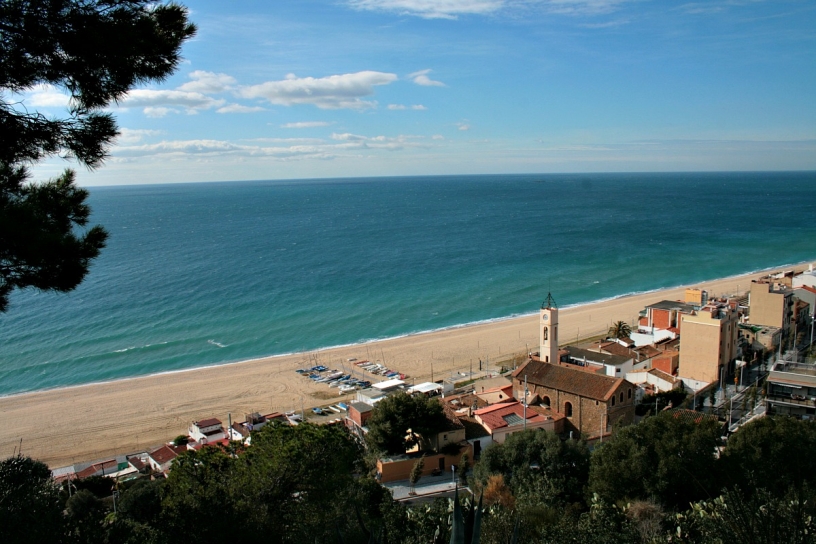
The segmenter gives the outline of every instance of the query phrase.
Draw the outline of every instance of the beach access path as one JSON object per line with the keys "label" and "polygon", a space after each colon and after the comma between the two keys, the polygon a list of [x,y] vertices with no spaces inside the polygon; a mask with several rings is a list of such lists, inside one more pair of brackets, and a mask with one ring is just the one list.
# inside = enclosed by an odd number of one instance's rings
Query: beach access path
{"label": "beach access path", "polygon": [[[192,370],[9,396],[0,399],[0,458],[8,457],[21,447],[23,454],[39,459],[54,467],[148,449],[186,433],[191,421],[216,416],[226,424],[230,413],[233,421],[243,421],[244,415],[253,412],[267,413],[325,405],[350,398],[322,384],[316,384],[293,371],[298,368],[320,364],[333,368],[349,367],[351,358],[384,362],[386,366],[408,375],[408,383],[443,379],[455,372],[478,367],[479,360],[495,362],[502,358],[538,349],[538,318],[538,314],[329,350],[265,358]],[[622,320],[632,324],[646,305],[666,299],[683,299],[685,286],[564,309],[560,312],[559,342],[563,344],[605,333],[612,322]],[[708,291],[711,297],[747,291],[751,280],[766,273],[756,273],[692,285]]]}

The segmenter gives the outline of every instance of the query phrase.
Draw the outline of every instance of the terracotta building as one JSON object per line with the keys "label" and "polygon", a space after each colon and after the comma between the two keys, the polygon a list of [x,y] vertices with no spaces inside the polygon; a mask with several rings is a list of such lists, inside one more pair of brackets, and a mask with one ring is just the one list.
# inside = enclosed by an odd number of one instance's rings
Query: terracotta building
{"label": "terracotta building", "polygon": [[708,383],[719,380],[723,369],[728,367],[738,357],[738,312],[724,302],[710,301],[706,306],[690,315],[682,315],[682,333],[680,337],[679,376]]}
{"label": "terracotta building", "polygon": [[610,432],[614,424],[620,421],[625,424],[633,423],[635,411],[635,386],[623,378],[617,378],[579,368],[573,368],[568,364],[551,364],[536,360],[531,360],[513,373],[513,382],[518,398],[525,398],[525,377],[528,394],[527,398],[531,403],[537,397],[540,404],[564,415],[564,431],[583,433],[590,439]]}

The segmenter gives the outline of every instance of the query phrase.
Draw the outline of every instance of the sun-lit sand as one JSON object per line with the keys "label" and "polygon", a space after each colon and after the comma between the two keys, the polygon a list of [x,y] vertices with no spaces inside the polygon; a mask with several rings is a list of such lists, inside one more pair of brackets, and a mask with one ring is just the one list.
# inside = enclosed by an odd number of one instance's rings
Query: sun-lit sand
{"label": "sun-lit sand", "polygon": [[[315,384],[293,371],[298,368],[319,363],[332,368],[350,367],[349,358],[377,360],[409,376],[408,381],[438,380],[489,359],[493,369],[496,362],[527,350],[538,351],[537,314],[489,323],[328,350],[267,358],[182,372],[157,375],[0,398],[0,457],[11,456],[20,445],[24,454],[43,460],[53,467],[147,449],[185,433],[192,420],[217,417],[226,424],[229,415],[241,422],[246,413],[257,411],[263,413],[312,407],[346,399],[324,384]],[[632,323],[645,305],[665,299],[683,299],[683,287],[565,309],[560,312],[560,344],[601,334],[607,330],[611,322],[622,320]],[[763,274],[753,274],[693,285],[717,296],[747,290],[751,279]]]}

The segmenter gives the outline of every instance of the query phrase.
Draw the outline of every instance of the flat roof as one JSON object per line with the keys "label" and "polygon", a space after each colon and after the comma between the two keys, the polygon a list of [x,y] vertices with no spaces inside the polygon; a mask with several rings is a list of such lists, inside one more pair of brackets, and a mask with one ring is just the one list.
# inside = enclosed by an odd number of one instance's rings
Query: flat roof
{"label": "flat roof", "polygon": [[382,391],[388,389],[394,388],[404,384],[405,382],[399,379],[392,379],[388,380],[378,383],[372,384],[372,388],[378,389]]}
{"label": "flat roof", "polygon": [[678,310],[688,312],[695,310],[693,306],[684,302],[663,300],[659,302],[651,304],[646,306],[646,308],[658,309],[667,310]]}
{"label": "flat roof", "polygon": [[425,393],[442,390],[442,385],[431,382],[426,382],[414,386],[409,389],[410,392],[418,392]]}

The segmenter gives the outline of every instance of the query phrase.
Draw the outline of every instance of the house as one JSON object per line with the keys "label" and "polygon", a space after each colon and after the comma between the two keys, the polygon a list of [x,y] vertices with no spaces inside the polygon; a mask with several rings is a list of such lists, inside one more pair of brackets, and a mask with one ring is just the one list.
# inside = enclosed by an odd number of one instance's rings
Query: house
{"label": "house", "polygon": [[708,300],[708,295],[707,291],[696,288],[687,288],[685,291],[685,295],[684,302],[696,308],[700,308],[706,304]]}
{"label": "house", "polygon": [[698,311],[681,316],[682,330],[680,341],[679,367],[678,372],[682,377],[708,383],[719,380],[723,369],[727,369],[738,356],[738,312],[725,300],[710,300],[706,305]]}
{"label": "house", "polygon": [[694,310],[694,305],[683,302],[665,300],[660,302],[646,306],[644,310],[640,312],[640,317],[638,323],[640,330],[649,330],[653,329],[668,330],[674,329],[678,333],[681,327],[680,316],[684,314],[691,314]]}
{"label": "house", "polygon": [[116,459],[109,459],[111,460],[102,461],[94,463],[87,467],[75,473],[74,479],[80,479],[78,480],[89,478],[95,476],[105,476],[117,472],[119,469],[119,464]]}
{"label": "house", "polygon": [[172,461],[179,455],[188,449],[186,445],[182,446],[176,446],[171,444],[170,443],[148,453],[148,461],[151,468],[155,471],[165,473],[169,471]]}
{"label": "house", "polygon": [[[614,424],[620,421],[624,424],[632,423],[634,419],[635,397],[635,386],[622,377],[614,377],[577,368],[567,363],[551,364],[532,359],[513,373],[513,383],[518,398],[523,399],[538,396],[541,405],[566,416],[562,427],[565,431],[584,433],[590,438],[609,432]],[[525,396],[525,380],[529,394]]]}
{"label": "house", "polygon": [[503,403],[515,401],[513,387],[511,382],[506,383],[508,384],[478,391],[478,390],[473,393],[487,404]]}
{"label": "house", "polygon": [[682,380],[664,372],[658,369],[653,368],[648,370],[636,370],[629,373],[626,376],[627,381],[638,386],[636,393],[635,402],[639,403],[646,394],[653,394],[672,390],[678,388],[683,384]]}
{"label": "house", "polygon": [[424,458],[421,476],[428,476],[435,472],[450,473],[452,468],[458,466],[464,453],[468,454],[470,466],[474,463],[474,453],[471,446],[466,442],[462,442],[457,451],[451,451],[444,453],[425,452],[421,453],[400,454],[381,458],[377,460],[377,478],[382,483],[403,480],[408,480],[413,467],[420,458]]}
{"label": "house", "polygon": [[516,432],[520,432],[526,429],[540,429],[555,432],[561,432],[564,416],[545,406],[529,406],[525,408],[523,404],[518,402],[496,404],[474,411],[474,418],[489,434],[493,442],[503,443],[507,437]]}
{"label": "house", "polygon": [[465,431],[465,440],[471,444],[472,450],[474,455],[474,459],[479,459],[483,449],[493,443],[492,437],[489,431],[482,426],[474,415],[475,411],[488,405],[474,393],[466,393],[443,399],[453,411],[464,427]]}
{"label": "house", "polygon": [[204,444],[220,440],[227,438],[227,434],[222,425],[222,422],[216,418],[206,419],[192,422],[189,428],[188,434],[194,441],[200,444]]}
{"label": "house", "polygon": [[625,355],[615,355],[605,352],[601,352],[580,348],[573,346],[565,346],[560,353],[560,362],[588,368],[613,377],[622,377],[632,370],[637,353],[623,348]]}
{"label": "house", "polygon": [[438,452],[444,449],[450,444],[458,444],[464,442],[466,437],[465,428],[453,409],[446,403],[441,403],[445,417],[445,427],[433,436],[420,436],[419,442],[416,449],[420,451],[434,450]]}
{"label": "house", "polygon": [[754,325],[776,327],[782,329],[783,339],[787,337],[791,324],[794,301],[792,288],[782,283],[777,283],[767,280],[754,280],[751,285],[749,322]]}
{"label": "house", "polygon": [[770,327],[757,325],[753,325],[749,323],[738,323],[738,332],[745,345],[749,347],[751,352],[756,353],[760,353],[766,351],[772,352],[776,351],[781,342],[782,336],[782,330],[776,327]]}
{"label": "house", "polygon": [[679,369],[680,351],[675,349],[666,349],[654,355],[651,359],[651,368],[659,370],[669,375],[676,375]]}
{"label": "house", "polygon": [[816,419],[816,367],[811,364],[780,361],[774,364],[767,378],[766,403],[766,414],[771,415],[786,415],[805,420]]}
{"label": "house", "polygon": [[373,405],[363,402],[356,401],[349,403],[347,414],[344,420],[346,428],[361,442],[368,431],[366,424],[372,413]]}
{"label": "house", "polygon": [[794,288],[800,288],[806,286],[808,286],[812,288],[816,288],[816,272],[813,267],[813,264],[810,264],[808,270],[805,271],[797,275],[793,276],[791,286]]}

